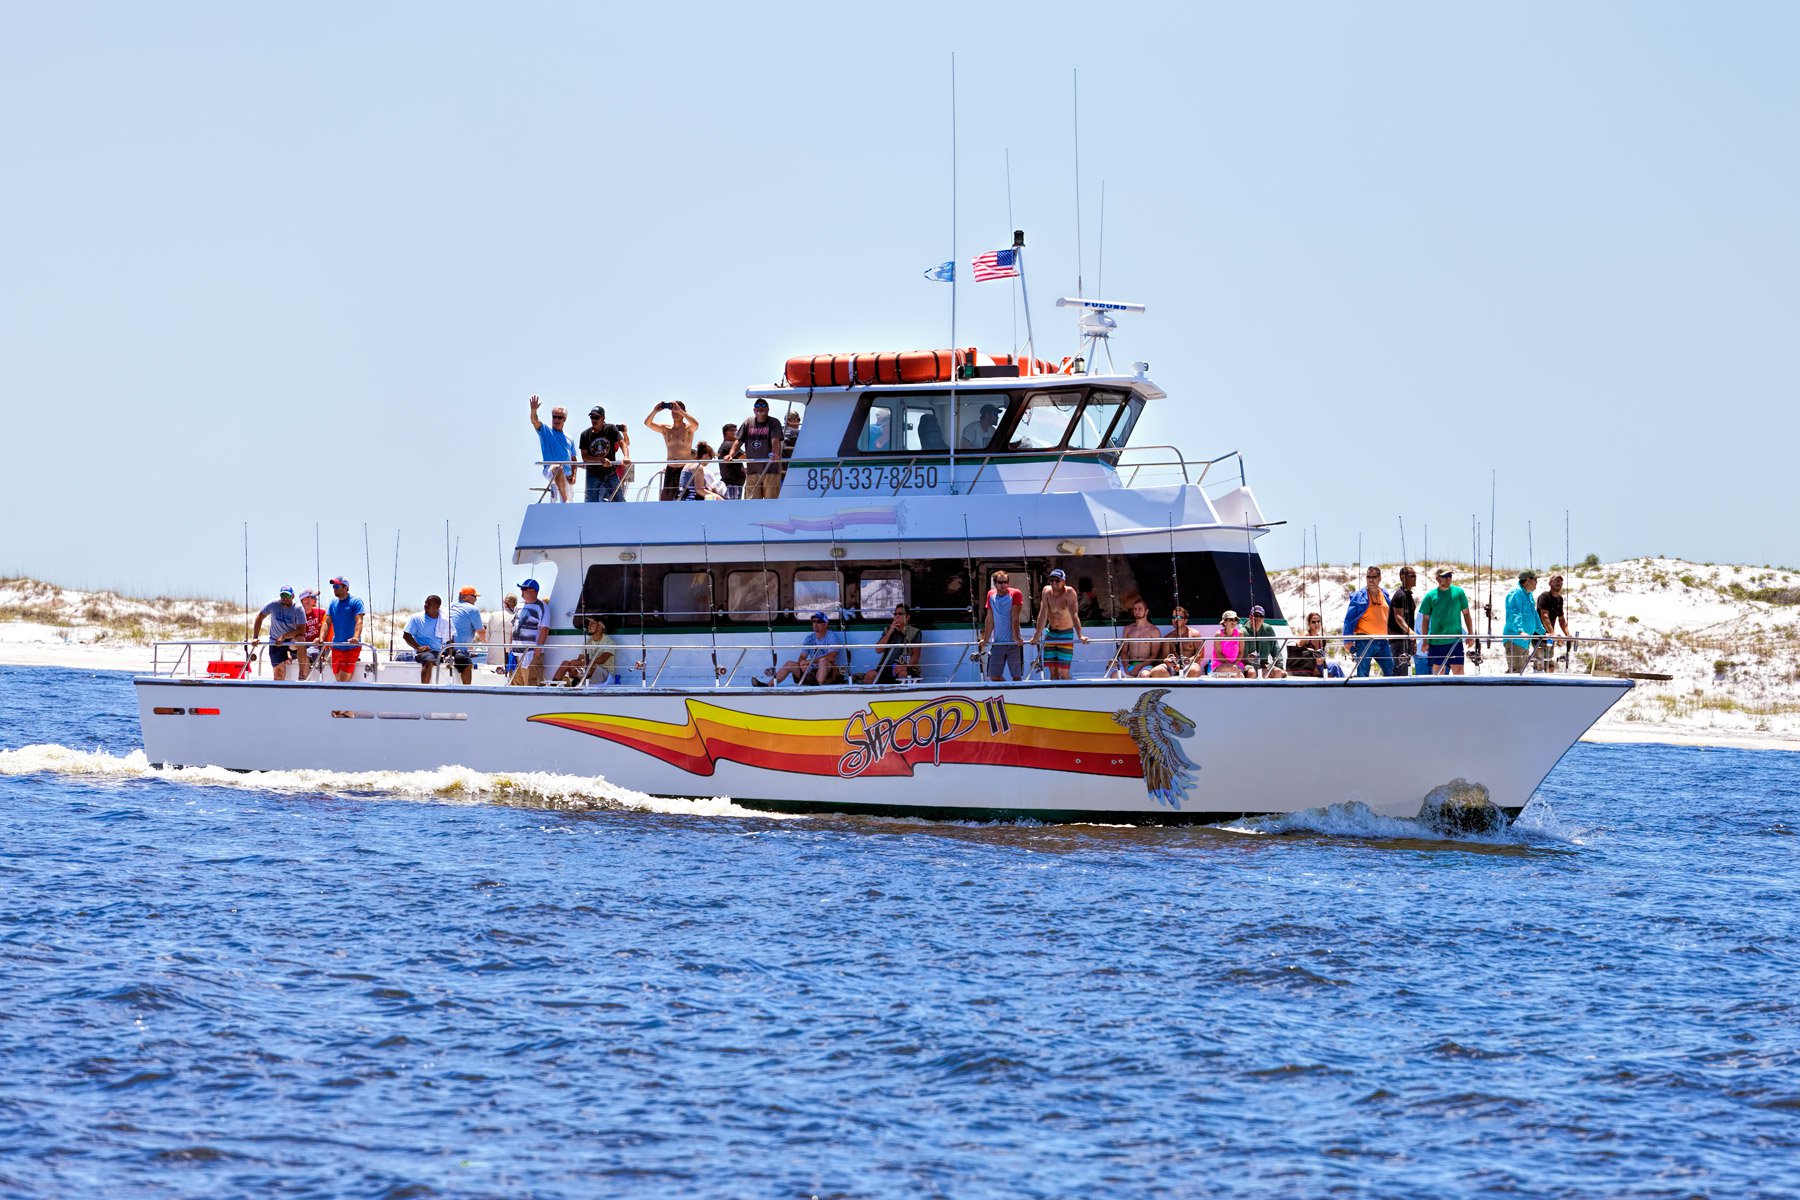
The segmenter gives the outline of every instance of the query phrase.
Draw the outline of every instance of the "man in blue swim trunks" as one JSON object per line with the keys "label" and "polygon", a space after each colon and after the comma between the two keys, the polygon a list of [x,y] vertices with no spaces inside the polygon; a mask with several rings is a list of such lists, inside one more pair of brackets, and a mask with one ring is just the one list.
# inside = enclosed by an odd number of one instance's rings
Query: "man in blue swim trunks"
{"label": "man in blue swim trunks", "polygon": [[1033,644],[1039,647],[1047,676],[1053,680],[1067,680],[1070,676],[1076,639],[1085,646],[1090,640],[1081,627],[1078,593],[1067,585],[1065,572],[1058,567],[1049,573],[1049,583],[1042,589]]}

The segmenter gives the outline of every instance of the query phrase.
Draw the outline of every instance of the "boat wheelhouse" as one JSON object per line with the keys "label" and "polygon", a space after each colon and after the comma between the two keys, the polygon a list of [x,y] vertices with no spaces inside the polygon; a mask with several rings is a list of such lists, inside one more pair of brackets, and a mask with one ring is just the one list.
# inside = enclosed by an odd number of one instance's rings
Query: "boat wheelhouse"
{"label": "boat wheelhouse", "polygon": [[953,683],[978,678],[970,643],[990,577],[1003,568],[1026,596],[1028,626],[1050,571],[1063,569],[1093,641],[1079,650],[1074,674],[1102,676],[1135,600],[1162,616],[1180,604],[1203,630],[1225,610],[1263,606],[1276,626],[1282,617],[1255,545],[1267,527],[1235,453],[1194,461],[1172,446],[1134,446],[1130,437],[1146,405],[1165,398],[1146,374],[1020,376],[1003,365],[989,377],[913,383],[752,389],[745,400],[801,413],[801,426],[776,499],[707,503],[651,502],[660,469],[622,505],[541,502],[527,508],[514,560],[532,569],[551,564],[557,580],[549,599],[557,645],[578,646],[583,616],[601,615],[615,639],[637,646],[643,672],[654,683],[742,683],[801,640],[813,612],[823,612],[851,646],[852,666],[873,665],[872,646],[901,602],[925,634],[925,677]]}

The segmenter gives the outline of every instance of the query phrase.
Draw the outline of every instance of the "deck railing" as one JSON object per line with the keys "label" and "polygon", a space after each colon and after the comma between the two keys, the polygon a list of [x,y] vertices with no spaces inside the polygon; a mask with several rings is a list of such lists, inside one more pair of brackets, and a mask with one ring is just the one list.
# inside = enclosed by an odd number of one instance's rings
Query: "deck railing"
{"label": "deck railing", "polygon": [[[1109,471],[1122,487],[1190,485],[1207,486],[1221,464],[1236,464],[1220,473],[1216,488],[1237,487],[1244,483],[1243,459],[1237,450],[1206,461],[1190,459],[1173,445],[1144,445],[1110,449],[1076,448],[958,453],[954,460],[956,487],[966,493],[994,480],[1003,468],[1031,469],[1008,472],[1007,486],[1036,485],[1036,494],[1050,494],[1058,480],[1069,481],[1071,467],[1097,466]],[[767,468],[782,472],[785,487],[800,473],[801,494],[851,494],[895,496],[918,491],[934,492],[951,482],[952,459],[943,451],[917,451],[886,454],[864,454],[851,458],[794,458],[771,467],[751,460],[736,460],[751,476]],[[635,460],[630,465],[634,477],[623,485],[627,503],[659,499],[666,467],[687,467],[693,460]],[[547,479],[531,487],[537,503],[561,502],[556,487]],[[587,492],[584,463],[570,482],[571,503],[583,501]],[[721,464],[716,459],[707,461],[716,472]],[[1035,469],[1044,471],[1041,481],[1032,477]],[[540,460],[539,468],[555,464]],[[1064,490],[1081,490],[1073,484]]]}
{"label": "deck railing", "polygon": [[[801,654],[800,643],[768,636],[747,639],[738,630],[735,637],[671,642],[664,638],[622,637],[611,640],[612,662],[588,686],[680,687],[715,689],[743,688]],[[1484,634],[1462,637],[1466,675],[1498,677],[1517,664],[1520,674],[1610,674],[1598,650],[1616,639],[1588,637],[1521,638]],[[1170,640],[1089,634],[1088,647],[1100,647],[1105,661],[1096,666],[1092,649],[1072,674],[1077,679],[1127,678],[1124,647],[1156,641],[1147,658],[1128,660],[1166,669],[1169,683],[1198,683],[1210,678],[1278,678],[1254,662],[1248,671],[1206,669],[1216,658],[1217,635],[1195,632],[1178,648]],[[266,641],[154,641],[151,674],[168,678],[263,679],[269,667]],[[1423,656],[1428,638],[1376,638],[1272,632],[1266,636],[1277,644],[1273,664],[1292,678],[1294,642],[1323,642],[1322,678],[1355,679],[1361,644],[1374,642],[1413,647],[1404,657]],[[921,642],[920,684],[970,683],[963,669],[973,664],[978,677],[985,674],[984,644],[969,635]],[[436,687],[461,683],[446,650],[432,685],[421,684],[410,650],[384,657],[376,645],[362,642],[360,681]],[[541,645],[535,642],[479,644],[470,649],[487,657],[480,670],[499,678],[474,680],[494,686],[507,676],[507,654],[542,653],[546,681],[561,663],[582,658],[582,643],[567,639]],[[890,650],[872,638],[836,646],[853,682],[878,666]],[[1025,680],[1048,680],[1041,647],[1025,641],[1021,674]],[[321,656],[308,682],[332,683],[328,643],[280,643],[299,650],[320,646]],[[1505,642],[1527,640],[1526,654],[1509,662]],[[1400,677],[1417,677],[1410,660]],[[1195,662],[1203,664],[1198,674],[1187,674]],[[1380,676],[1378,664],[1368,673]]]}

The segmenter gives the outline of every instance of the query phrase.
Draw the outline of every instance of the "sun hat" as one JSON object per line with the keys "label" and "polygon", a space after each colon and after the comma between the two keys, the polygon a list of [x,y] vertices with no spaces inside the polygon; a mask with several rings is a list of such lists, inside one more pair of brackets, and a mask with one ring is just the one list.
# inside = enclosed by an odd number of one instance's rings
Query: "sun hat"
{"label": "sun hat", "polygon": [[1232,610],[1225,610],[1221,617],[1221,621],[1234,620],[1238,620],[1238,614]]}

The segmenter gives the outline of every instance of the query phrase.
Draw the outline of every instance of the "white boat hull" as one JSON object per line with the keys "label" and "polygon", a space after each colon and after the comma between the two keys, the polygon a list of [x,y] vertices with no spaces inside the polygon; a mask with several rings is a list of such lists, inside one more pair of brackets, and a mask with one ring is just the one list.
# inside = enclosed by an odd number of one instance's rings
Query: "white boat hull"
{"label": "white boat hull", "polygon": [[1181,823],[1293,812],[1355,800],[1384,816],[1417,817],[1428,795],[1459,780],[1483,788],[1495,807],[1516,814],[1562,755],[1631,685],[1622,680],[1546,677],[1243,681],[1087,681],[946,687],[665,690],[618,686],[587,690],[145,679],[136,680],[146,753],[154,764],[257,770],[426,770],[455,765],[487,773],[535,771],[603,778],[615,786],[660,796],[726,796],[747,807],[784,811],[876,812],[939,818]]}

